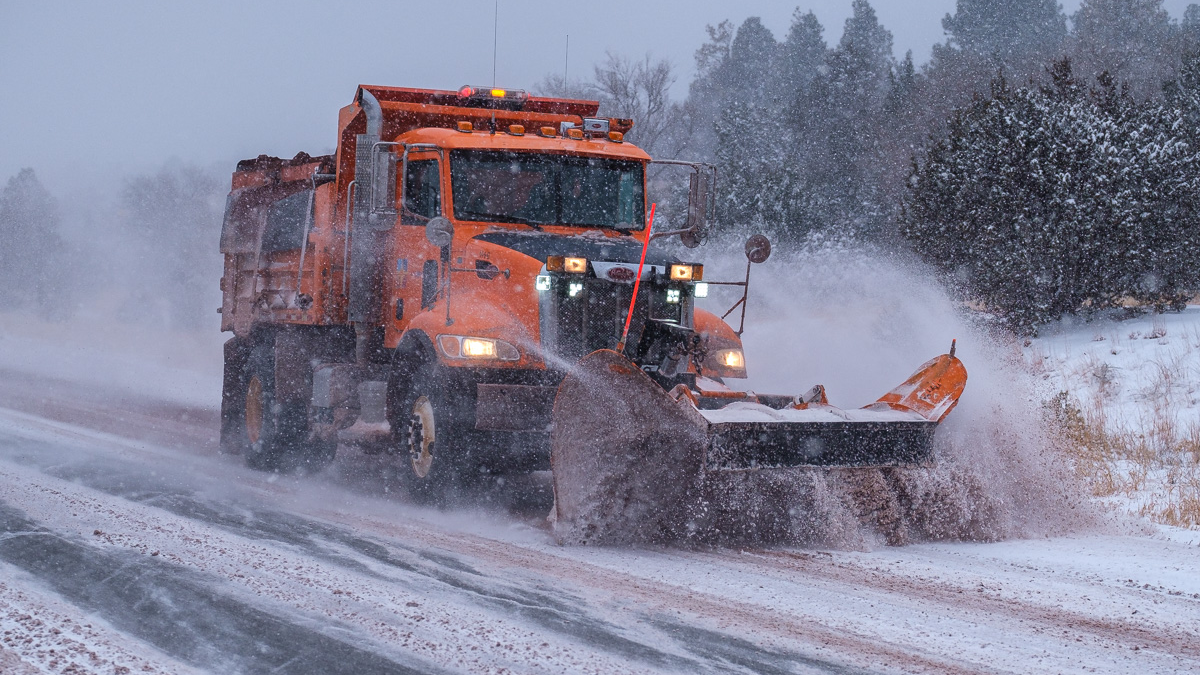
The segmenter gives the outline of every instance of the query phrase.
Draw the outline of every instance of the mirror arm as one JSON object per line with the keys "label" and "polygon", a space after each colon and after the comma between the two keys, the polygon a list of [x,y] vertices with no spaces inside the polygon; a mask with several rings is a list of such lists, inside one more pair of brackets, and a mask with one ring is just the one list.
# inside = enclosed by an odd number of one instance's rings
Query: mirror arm
{"label": "mirror arm", "polygon": [[650,238],[651,242],[652,241],[661,237],[675,236],[685,234],[691,231],[690,229],[682,229],[678,230],[674,230],[662,232],[653,233]]}

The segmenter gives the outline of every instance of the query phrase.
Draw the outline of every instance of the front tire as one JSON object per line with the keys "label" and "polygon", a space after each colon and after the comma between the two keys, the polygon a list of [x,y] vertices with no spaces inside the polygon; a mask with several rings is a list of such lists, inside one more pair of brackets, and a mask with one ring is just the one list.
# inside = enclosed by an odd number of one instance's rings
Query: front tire
{"label": "front tire", "polygon": [[443,503],[459,483],[461,456],[465,435],[453,405],[452,389],[449,374],[432,359],[410,355],[398,364],[392,389],[396,394],[392,400],[391,420],[393,431],[392,452],[397,456],[401,474],[410,493],[418,501],[424,503]]}

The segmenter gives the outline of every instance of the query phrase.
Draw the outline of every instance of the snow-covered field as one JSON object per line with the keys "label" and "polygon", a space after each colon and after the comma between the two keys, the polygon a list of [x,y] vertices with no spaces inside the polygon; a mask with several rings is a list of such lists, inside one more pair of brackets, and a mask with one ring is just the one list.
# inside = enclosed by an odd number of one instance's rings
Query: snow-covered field
{"label": "snow-covered field", "polygon": [[1007,542],[922,544],[877,550],[600,548],[556,546],[537,514],[474,509],[445,513],[415,507],[381,492],[344,464],[327,474],[302,478],[265,476],[192,444],[204,434],[177,433],[168,446],[139,439],[153,432],[153,419],[121,424],[123,436],[7,408],[0,415],[0,660],[10,672],[202,672],[767,673],[828,672],[1183,672],[1200,667],[1200,548],[1193,539],[1096,533]]}
{"label": "snow-covered field", "polygon": [[1081,472],[1090,482],[1094,492],[1116,505],[1159,522],[1200,528],[1200,307],[1192,306],[1181,312],[1119,320],[1064,323],[1053,327],[1024,347],[1025,358],[1041,380],[1043,399],[1063,392],[1079,411],[1086,425],[1076,441]]}

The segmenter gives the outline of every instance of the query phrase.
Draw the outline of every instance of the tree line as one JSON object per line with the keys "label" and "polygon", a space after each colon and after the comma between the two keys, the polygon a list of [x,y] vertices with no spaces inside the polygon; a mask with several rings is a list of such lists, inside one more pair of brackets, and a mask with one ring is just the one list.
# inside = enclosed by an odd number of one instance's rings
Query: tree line
{"label": "tree line", "polygon": [[173,160],[155,172],[126,177],[114,205],[92,206],[85,213],[65,215],[62,205],[47,191],[32,168],[22,169],[0,189],[0,302],[5,310],[29,310],[53,321],[68,318],[86,304],[120,320],[175,329],[195,329],[212,325],[219,299],[220,257],[216,254],[226,181],[214,172]]}

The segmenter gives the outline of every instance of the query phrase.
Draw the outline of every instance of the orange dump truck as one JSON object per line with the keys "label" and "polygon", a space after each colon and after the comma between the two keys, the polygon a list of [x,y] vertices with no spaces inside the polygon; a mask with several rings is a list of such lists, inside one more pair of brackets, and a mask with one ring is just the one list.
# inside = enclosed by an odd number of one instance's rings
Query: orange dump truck
{"label": "orange dump truck", "polygon": [[[668,254],[648,240],[647,168],[653,159],[623,138],[633,120],[597,117],[597,102],[527,96],[524,92],[466,87],[455,92],[360,85],[353,102],[340,111],[336,154],[285,160],[264,156],[240,162],[233,176],[220,243],[224,257],[222,330],[234,333],[225,346],[221,447],[260,468],[327,463],[338,451],[392,454],[415,491],[435,492],[449,482],[473,476],[554,468],[560,518],[569,518],[575,481],[631,446],[687,445],[662,461],[686,464],[692,473],[802,465],[894,465],[921,461],[928,454],[931,431],[957,401],[967,375],[952,353],[932,360],[906,383],[865,409],[845,411],[829,406],[819,385],[803,396],[763,396],[739,391],[728,382],[746,375],[739,333],[694,302],[709,289],[702,264]],[[691,176],[686,227],[656,235],[677,236],[691,249],[703,242],[714,202],[715,170],[709,165],[667,161]],[[747,250],[752,260],[764,260],[770,246],[759,236]]]}

